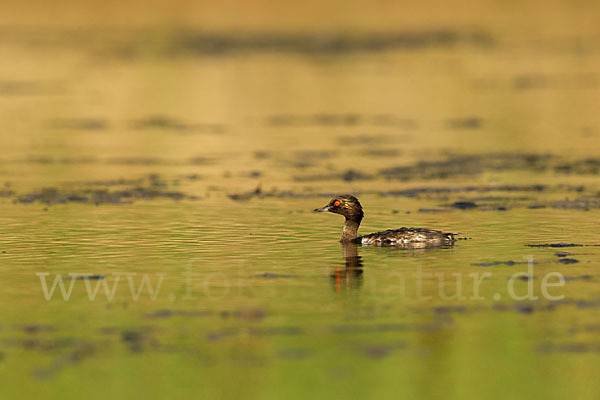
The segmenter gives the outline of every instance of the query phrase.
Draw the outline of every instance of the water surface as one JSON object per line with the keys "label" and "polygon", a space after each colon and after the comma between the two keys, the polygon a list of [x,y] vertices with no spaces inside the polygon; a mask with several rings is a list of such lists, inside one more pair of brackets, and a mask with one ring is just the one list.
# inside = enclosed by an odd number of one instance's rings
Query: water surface
{"label": "water surface", "polygon": [[[583,30],[575,40],[567,31],[535,38],[489,27],[433,28],[425,24],[422,28],[380,33],[209,33],[194,29],[71,30],[60,28],[5,29],[0,39],[0,56],[11,61],[0,66],[0,225],[0,260],[4,276],[0,300],[0,390],[3,398],[140,398],[206,397],[221,398],[389,397],[394,392],[409,398],[597,397],[600,272],[599,185],[598,50],[592,33]],[[404,226],[421,226],[462,233],[462,240],[450,249],[343,248],[339,243],[341,216],[309,213],[339,192],[358,194],[366,213],[362,233]],[[50,287],[58,273],[74,289],[66,301],[58,288],[47,301],[40,278]],[[561,273],[566,284],[548,288],[555,301],[542,294],[541,285],[547,273]],[[531,284],[533,299],[514,299],[508,289],[523,297]],[[99,289],[92,301],[86,287]],[[515,272],[525,273],[509,285]]]}

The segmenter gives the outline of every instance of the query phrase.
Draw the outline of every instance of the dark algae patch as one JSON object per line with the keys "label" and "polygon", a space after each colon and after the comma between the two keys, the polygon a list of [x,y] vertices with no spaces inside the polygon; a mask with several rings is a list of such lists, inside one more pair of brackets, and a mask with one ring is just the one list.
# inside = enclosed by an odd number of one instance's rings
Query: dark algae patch
{"label": "dark algae patch", "polygon": [[214,123],[193,123],[187,122],[171,117],[163,115],[151,115],[141,119],[131,121],[130,126],[134,129],[147,130],[145,129],[155,130],[159,130],[189,132],[222,134],[225,130],[225,125]]}
{"label": "dark algae patch", "polygon": [[104,204],[129,204],[137,200],[151,200],[159,198],[166,198],[174,200],[196,199],[178,191],[169,191],[152,188],[142,187],[137,187],[121,190],[96,190],[84,189],[79,191],[71,190],[64,190],[56,188],[48,188],[18,196],[15,200],[15,202],[24,204],[38,202],[49,205],[58,204],[72,203],[93,204],[97,205]]}
{"label": "dark algae patch", "polygon": [[55,331],[56,329],[55,327],[51,325],[35,324],[30,324],[28,325],[24,325],[19,327],[20,330],[25,333],[30,334],[46,333]]}
{"label": "dark algae patch", "polygon": [[589,281],[595,278],[591,275],[589,275],[585,274],[587,275],[573,276],[563,276],[563,279],[566,281],[577,281],[575,280]]}
{"label": "dark algae patch", "polygon": [[[104,181],[91,181],[75,184],[73,188],[50,187],[27,193],[15,195],[14,202],[23,204],[40,203],[49,205],[74,203],[100,205],[105,204],[130,204],[137,200],[169,199],[174,200],[197,200],[197,196],[192,196],[180,191],[169,189],[170,183],[154,173],[146,177],[137,179],[119,179]],[[122,189],[110,189],[121,185]]]}
{"label": "dark algae patch", "polygon": [[444,179],[452,177],[461,177],[480,174],[486,171],[505,171],[518,170],[543,172],[548,169],[554,159],[552,155],[519,153],[494,153],[490,154],[451,155],[436,161],[420,161],[413,164],[381,169],[378,173],[385,178],[401,180],[428,179]]}
{"label": "dark algae patch", "polygon": [[[452,49],[465,46],[477,49],[487,49],[495,47],[495,39],[488,31],[476,29],[454,29],[442,27],[429,29],[399,30],[387,32],[372,31],[353,33],[319,31],[261,30],[233,31],[184,28],[164,30],[161,34],[162,41],[148,39],[157,37],[157,33],[143,29],[129,29],[47,29],[41,28],[13,31],[11,37],[20,42],[35,43],[35,49],[54,50],[68,48],[96,59],[128,62],[151,56],[155,59],[171,59],[175,57],[219,57],[241,55],[273,54],[303,56],[338,56],[392,52],[413,52],[431,49]],[[49,83],[35,81],[0,81],[0,94],[44,94]]]}
{"label": "dark algae patch", "polygon": [[159,318],[157,319],[176,317],[192,318],[203,317],[214,315],[214,312],[206,310],[180,310],[162,309],[145,315],[149,318]]}
{"label": "dark algae patch", "polygon": [[347,182],[363,180],[369,180],[374,179],[373,175],[364,173],[357,170],[349,169],[344,171],[328,174],[323,174],[307,176],[295,176],[294,180],[299,182],[308,181],[318,181],[337,180],[341,180]]}
{"label": "dark algae patch", "polygon": [[71,280],[101,280],[105,279],[105,276],[103,275],[86,275],[82,276],[75,276],[68,278]]}
{"label": "dark algae patch", "polygon": [[555,256],[560,257],[565,257],[571,254],[571,253],[564,251],[560,252],[555,252]]}
{"label": "dark algae patch", "polygon": [[563,248],[574,247],[595,246],[599,246],[597,245],[588,245],[584,244],[568,243],[547,243],[545,244],[526,244],[525,246],[529,247],[538,248]]}
{"label": "dark algae patch", "polygon": [[263,197],[268,194],[264,193],[259,185],[255,189],[247,192],[238,193],[230,194],[226,195],[232,200],[239,201],[249,200],[255,197]]}
{"label": "dark algae patch", "polygon": [[453,203],[451,206],[458,209],[464,210],[477,208],[477,204],[473,202],[469,201],[460,201]]}
{"label": "dark algae patch", "polygon": [[563,264],[572,264],[579,263],[579,260],[572,258],[561,258],[557,261]]}
{"label": "dark algae patch", "polygon": [[600,353],[600,342],[561,342],[559,343],[545,343],[535,346],[535,351],[542,353]]}
{"label": "dark algae patch", "polygon": [[[454,177],[463,177],[479,175],[485,172],[516,171],[528,171],[536,173],[551,172],[556,174],[593,175],[600,173],[600,160],[592,159],[584,159],[566,160],[559,156],[548,154],[526,153],[484,153],[481,154],[447,155],[437,160],[424,160],[415,162],[411,164],[383,168],[373,173],[374,176],[394,180],[408,181],[413,180],[446,179]],[[303,124],[290,117],[283,119],[286,124]],[[558,201],[549,204],[556,208],[566,207],[567,203],[562,204]],[[337,116],[330,119],[337,122],[331,124],[338,125],[345,118]],[[579,186],[571,189],[582,191],[583,187]],[[545,185],[535,185],[544,190]],[[316,175],[312,180],[319,180]],[[311,180],[308,177],[300,180]],[[313,121],[309,117],[306,121]],[[591,202],[595,199],[587,199]]]}
{"label": "dark algae patch", "polygon": [[[526,265],[530,264],[530,262],[526,261],[515,261],[510,260],[506,261],[497,261],[487,262],[477,263],[473,263],[470,265],[482,267],[501,266],[510,266],[521,265],[525,264]],[[531,263],[536,264],[536,262],[531,262]]]}
{"label": "dark algae patch", "polygon": [[265,272],[260,274],[254,275],[254,277],[262,278],[267,279],[272,279],[285,278],[289,279],[290,278],[294,278],[294,275]]}
{"label": "dark algae patch", "polygon": [[73,157],[69,156],[59,157],[32,155],[22,158],[12,158],[0,159],[0,164],[19,164],[24,163],[28,164],[51,165],[66,165],[70,166],[77,165],[111,165],[134,166],[167,166],[186,165],[193,166],[204,165],[215,162],[212,158],[204,157],[193,157],[185,159],[178,159],[176,158],[170,159],[158,157],[140,157],[136,156],[124,157],[112,157],[100,158],[89,156],[79,156]]}
{"label": "dark algae patch", "polygon": [[486,186],[482,185],[478,186],[452,186],[448,187],[434,186],[418,187],[400,190],[392,190],[377,192],[382,196],[392,196],[413,197],[439,195],[446,195],[468,193],[508,192],[509,193],[516,192],[537,193],[546,192],[552,190],[564,190],[568,191],[573,190],[569,187],[562,187],[558,186],[553,188],[547,185],[537,184],[533,185],[492,185]]}
{"label": "dark algae patch", "polygon": [[369,53],[389,51],[411,51],[433,48],[446,48],[464,44],[480,47],[491,47],[494,41],[489,33],[479,31],[463,32],[440,29],[432,30],[376,33],[357,35],[343,34],[266,32],[262,33],[250,33],[242,35],[233,35],[192,31],[179,31],[174,36],[175,40],[169,46],[171,52],[186,54],[209,55],[224,55],[234,53],[254,53],[261,52],[327,55],[340,55],[360,53]]}
{"label": "dark algae patch", "polygon": [[65,368],[71,366],[78,364],[94,356],[98,351],[96,344],[89,342],[85,342],[81,341],[74,348],[69,350],[64,354],[54,359],[50,366],[43,368],[39,368],[34,371],[34,376],[40,379],[47,379],[51,378]]}
{"label": "dark algae patch", "polygon": [[[320,114],[280,114],[269,116],[266,120],[266,124],[270,126],[302,127],[303,126],[341,126],[345,127],[358,126],[388,126],[399,127],[408,130],[414,129],[417,123],[413,120],[404,118],[391,114],[363,114],[349,113],[345,114],[324,113]],[[339,138],[339,143],[343,145],[362,144],[379,142],[378,138],[374,141],[372,135],[363,135],[355,137],[343,136]]]}
{"label": "dark algae patch", "polygon": [[160,346],[158,339],[154,336],[155,330],[151,327],[143,327],[145,328],[123,330],[120,335],[120,339],[128,348],[132,352],[139,353],[148,350],[158,349]]}

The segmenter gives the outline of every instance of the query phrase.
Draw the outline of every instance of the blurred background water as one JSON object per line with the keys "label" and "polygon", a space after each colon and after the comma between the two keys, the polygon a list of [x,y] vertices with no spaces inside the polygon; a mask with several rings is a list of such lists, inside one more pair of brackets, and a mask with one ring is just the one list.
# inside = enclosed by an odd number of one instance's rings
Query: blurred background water
{"label": "blurred background water", "polygon": [[[3,4],[0,18],[0,263],[4,275],[0,299],[0,391],[2,398],[286,398],[326,397],[415,398],[597,397],[600,259],[598,172],[600,32],[597,25],[600,8],[593,1],[461,2],[316,2],[142,2],[42,1]],[[366,213],[361,233],[417,225],[460,233],[464,239],[449,249],[412,250],[340,247],[341,217],[309,213],[336,193],[358,194]],[[558,301],[542,296],[541,286],[546,273],[562,274],[566,284],[548,288]],[[59,285],[47,301],[42,283],[50,290],[58,273],[73,291],[64,301]],[[520,296],[531,288],[537,299],[518,300],[508,295],[510,277],[518,271],[524,274],[511,284]],[[479,292],[472,286],[474,277],[482,279]],[[85,288],[98,289],[93,301]]]}

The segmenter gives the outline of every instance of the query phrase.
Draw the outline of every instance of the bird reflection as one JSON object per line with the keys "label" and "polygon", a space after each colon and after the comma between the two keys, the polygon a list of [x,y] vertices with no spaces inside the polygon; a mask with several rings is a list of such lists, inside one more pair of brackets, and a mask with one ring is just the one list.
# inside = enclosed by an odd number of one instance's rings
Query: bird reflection
{"label": "bird reflection", "polygon": [[345,262],[345,267],[335,267],[330,274],[332,284],[335,291],[340,292],[350,290],[356,290],[362,286],[363,263],[361,257],[358,253],[358,245],[354,243],[347,243],[341,242],[342,252]]}

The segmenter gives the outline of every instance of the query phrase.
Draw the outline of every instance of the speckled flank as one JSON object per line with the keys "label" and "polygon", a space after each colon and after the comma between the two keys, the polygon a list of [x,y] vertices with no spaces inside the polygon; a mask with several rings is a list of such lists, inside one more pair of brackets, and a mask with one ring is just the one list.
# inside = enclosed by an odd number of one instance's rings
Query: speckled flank
{"label": "speckled flank", "polygon": [[352,240],[363,245],[378,246],[403,246],[417,248],[448,246],[452,245],[455,241],[453,233],[444,233],[440,231],[420,228],[406,228],[404,227],[399,229],[382,231],[358,237]]}

